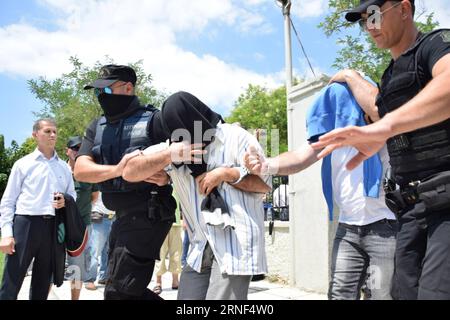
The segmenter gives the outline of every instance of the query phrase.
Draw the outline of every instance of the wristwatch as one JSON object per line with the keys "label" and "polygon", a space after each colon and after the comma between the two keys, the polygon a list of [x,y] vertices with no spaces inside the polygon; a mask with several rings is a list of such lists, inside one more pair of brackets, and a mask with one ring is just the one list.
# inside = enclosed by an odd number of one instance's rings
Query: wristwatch
{"label": "wristwatch", "polygon": [[235,169],[238,169],[240,174],[239,179],[231,184],[231,185],[235,185],[241,182],[246,176],[250,174],[249,170],[244,166],[245,167],[239,166],[241,167],[235,167]]}

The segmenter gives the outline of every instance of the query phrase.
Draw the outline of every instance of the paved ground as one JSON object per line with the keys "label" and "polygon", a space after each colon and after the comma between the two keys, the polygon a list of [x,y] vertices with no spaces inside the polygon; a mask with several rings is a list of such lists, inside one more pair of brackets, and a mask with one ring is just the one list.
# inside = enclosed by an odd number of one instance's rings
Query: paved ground
{"label": "paved ground", "polygon": [[[271,283],[264,279],[263,281],[251,282],[249,294],[249,300],[326,300],[326,295],[314,293],[305,292],[298,289],[287,286],[277,283]],[[53,287],[48,300],[70,300],[70,285],[67,281],[59,288]],[[171,289],[171,275],[167,272],[163,277],[163,290],[161,297],[167,300],[176,300],[177,291]],[[103,300],[103,296],[104,286],[99,285],[97,290],[91,291],[83,288],[81,292],[80,300]],[[27,300],[30,285],[31,277],[27,276],[25,279],[21,292],[19,294],[19,300]],[[155,284],[153,279],[148,288],[153,288]]]}

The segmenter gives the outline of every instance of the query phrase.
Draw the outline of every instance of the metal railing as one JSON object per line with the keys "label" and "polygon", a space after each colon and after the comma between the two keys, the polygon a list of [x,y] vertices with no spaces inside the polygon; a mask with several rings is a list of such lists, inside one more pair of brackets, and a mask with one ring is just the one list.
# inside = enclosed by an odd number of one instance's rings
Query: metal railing
{"label": "metal railing", "polygon": [[272,176],[272,191],[266,194],[264,202],[265,221],[272,221],[276,220],[285,221],[289,221],[289,205],[288,180],[288,176]]}

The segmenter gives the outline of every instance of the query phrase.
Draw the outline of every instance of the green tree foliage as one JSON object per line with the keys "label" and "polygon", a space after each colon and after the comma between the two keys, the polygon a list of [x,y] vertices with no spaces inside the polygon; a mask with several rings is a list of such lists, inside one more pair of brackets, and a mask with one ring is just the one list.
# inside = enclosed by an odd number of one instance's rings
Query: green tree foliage
{"label": "green tree foliage", "polygon": [[33,138],[29,138],[20,146],[13,140],[10,148],[5,148],[4,141],[4,136],[0,134],[0,197],[2,196],[7,184],[8,178],[10,174],[12,167],[16,161],[28,154],[32,152],[36,147],[35,142]]}
{"label": "green tree foliage", "polygon": [[8,155],[11,166],[18,160],[23,157],[32,152],[36,149],[37,145],[35,140],[33,140],[35,139],[31,137],[26,139],[26,140],[23,144],[19,146],[16,141],[12,140],[11,146],[8,150]]}
{"label": "green tree foliage", "polygon": [[[107,56],[104,62],[98,62],[92,67],[85,66],[77,57],[71,57],[70,61],[73,67],[72,71],[62,75],[58,78],[53,80],[48,80],[42,77],[28,81],[30,89],[40,101],[44,103],[43,108],[38,112],[34,113],[36,118],[51,117],[55,118],[58,128],[58,134],[57,151],[60,156],[64,156],[66,142],[70,136],[78,135],[82,136],[86,128],[92,120],[99,116],[102,112],[97,100],[92,91],[93,90],[83,90],[84,86],[92,82],[97,78],[98,72],[102,65],[111,64],[115,62]],[[129,65],[135,69],[138,79],[136,90],[136,94],[140,99],[143,104],[152,104],[156,107],[160,107],[166,96],[166,95],[156,90],[152,85],[152,76],[143,70],[143,62],[139,61]]]}
{"label": "green tree foliage", "polygon": [[[338,35],[337,43],[341,48],[335,61],[333,67],[340,70],[348,68],[358,70],[363,72],[375,81],[379,81],[383,72],[387,67],[392,58],[388,50],[378,49],[375,44],[371,39],[368,33],[359,31],[359,25],[348,23],[344,18],[346,10],[355,7],[359,4],[359,0],[329,0],[329,13],[324,20],[319,26],[327,36]],[[434,20],[434,13],[419,12],[417,7],[415,15],[416,21],[425,14],[425,23],[416,22],[418,29],[423,32],[428,32],[436,28],[440,24]]]}
{"label": "green tree foliage", "polygon": [[287,100],[286,95],[286,89],[284,86],[272,91],[257,85],[249,85],[245,93],[241,94],[234,106],[230,116],[225,120],[229,123],[239,122],[245,128],[250,131],[258,129],[264,129],[267,133],[267,144],[268,148],[267,153],[273,157],[275,150],[271,150],[272,140],[271,138],[273,129],[279,130],[279,153],[284,152],[288,150],[287,141],[287,123],[286,104]]}

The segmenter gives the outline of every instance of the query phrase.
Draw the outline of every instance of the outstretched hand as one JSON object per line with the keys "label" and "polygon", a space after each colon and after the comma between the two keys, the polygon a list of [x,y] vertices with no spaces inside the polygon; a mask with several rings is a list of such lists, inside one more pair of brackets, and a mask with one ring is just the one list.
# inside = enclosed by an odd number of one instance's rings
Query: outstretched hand
{"label": "outstretched hand", "polygon": [[344,146],[352,146],[358,150],[358,154],[349,161],[346,166],[348,170],[352,170],[361,164],[365,160],[369,158],[375,154],[383,147],[390,135],[390,131],[388,127],[379,122],[363,127],[351,126],[349,127],[336,129],[320,137],[318,142],[312,144],[311,146],[316,150],[324,149],[318,154],[318,158],[321,159],[329,155],[335,150]]}

